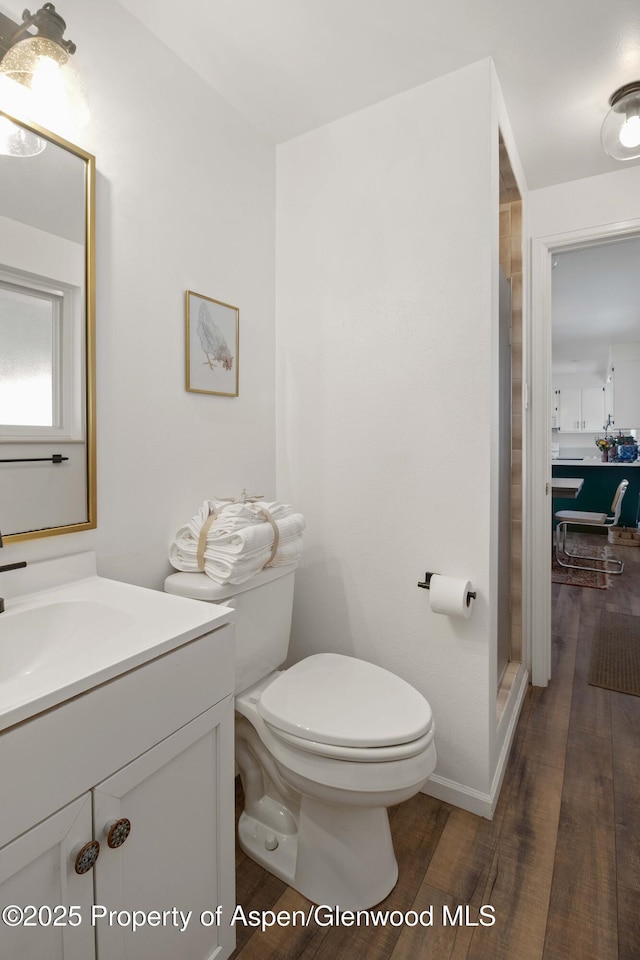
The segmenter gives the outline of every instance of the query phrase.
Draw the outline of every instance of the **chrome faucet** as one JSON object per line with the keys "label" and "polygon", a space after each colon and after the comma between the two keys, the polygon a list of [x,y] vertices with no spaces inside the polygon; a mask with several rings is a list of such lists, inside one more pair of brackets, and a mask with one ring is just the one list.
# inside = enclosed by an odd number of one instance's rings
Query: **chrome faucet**
{"label": "chrome faucet", "polygon": [[[16,569],[22,568],[27,566],[27,561],[21,561],[2,565],[0,565],[0,573]],[[0,614],[4,612],[5,608],[5,602],[3,598],[0,598]],[[0,548],[3,547],[3,542],[1,532],[0,535]]]}

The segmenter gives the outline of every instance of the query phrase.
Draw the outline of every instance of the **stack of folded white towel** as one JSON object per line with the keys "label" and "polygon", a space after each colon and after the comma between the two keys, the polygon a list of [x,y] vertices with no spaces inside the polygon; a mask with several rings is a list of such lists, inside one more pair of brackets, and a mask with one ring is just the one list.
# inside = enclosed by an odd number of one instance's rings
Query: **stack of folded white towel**
{"label": "stack of folded white towel", "polygon": [[[205,501],[196,516],[178,531],[169,549],[169,560],[177,570],[191,572],[202,570],[215,582],[237,584],[248,580],[266,566],[277,566],[293,562],[301,555],[304,518],[289,505],[278,502],[231,502],[213,499]],[[271,520],[278,527],[277,549],[273,552],[275,533]],[[201,537],[201,532],[212,512],[216,515]],[[198,557],[199,543],[201,556],[200,564]]]}

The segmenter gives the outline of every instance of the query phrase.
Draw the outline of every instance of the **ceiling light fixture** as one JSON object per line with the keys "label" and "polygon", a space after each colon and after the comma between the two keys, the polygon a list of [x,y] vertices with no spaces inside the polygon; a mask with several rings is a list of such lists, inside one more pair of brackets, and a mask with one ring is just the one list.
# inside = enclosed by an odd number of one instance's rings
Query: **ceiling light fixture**
{"label": "ceiling light fixture", "polygon": [[640,157],[640,81],[635,81],[620,88],[611,96],[609,102],[611,108],[603,123],[601,131],[601,141],[606,153],[613,158],[619,160],[628,160]]}
{"label": "ceiling light fixture", "polygon": [[89,111],[79,75],[70,60],[77,47],[72,41],[63,39],[66,24],[51,2],[46,4],[34,14],[25,9],[21,26],[0,13],[0,109],[17,118],[31,121],[64,135],[68,135],[89,121]]}

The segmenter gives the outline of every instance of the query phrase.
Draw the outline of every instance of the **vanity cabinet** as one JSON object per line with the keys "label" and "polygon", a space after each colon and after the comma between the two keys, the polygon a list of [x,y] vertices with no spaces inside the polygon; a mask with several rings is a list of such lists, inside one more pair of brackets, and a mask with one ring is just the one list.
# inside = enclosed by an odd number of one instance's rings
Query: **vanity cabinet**
{"label": "vanity cabinet", "polygon": [[[233,702],[230,698],[212,709],[96,787],[93,793],[94,836],[101,839],[101,851],[95,869],[96,903],[118,911],[166,912],[166,920],[156,928],[145,924],[136,931],[109,922],[107,917],[97,919],[97,943],[99,960],[116,960],[151,957],[155,960],[173,960],[177,957],[210,959],[228,957],[235,944],[231,934],[229,902],[233,897],[234,855],[234,818],[225,807],[229,798],[220,794],[221,779],[229,777],[232,754]],[[125,818],[131,823],[131,833],[121,846],[110,850],[105,840],[109,825]],[[204,913],[215,910],[219,904],[226,908],[222,924],[206,925],[212,916]]]}
{"label": "vanity cabinet", "polygon": [[[92,834],[91,797],[87,794],[75,800],[0,850],[0,908],[13,912],[0,922],[0,955],[4,957],[45,957],[49,960],[91,960],[95,955],[94,943],[95,933],[89,922],[93,900],[92,875],[76,875],[72,863],[72,853],[85,844]],[[25,910],[22,922],[15,926],[9,926],[9,922],[14,922],[19,910]],[[68,909],[74,907],[71,917]]]}
{"label": "vanity cabinet", "polygon": [[[45,957],[49,960],[173,960],[178,956],[196,960],[224,960],[232,953],[236,940],[229,922],[234,906],[233,627],[227,625],[118,678],[0,734],[0,765],[9,772],[0,841],[12,836],[0,849],[0,906],[39,907],[32,917],[33,927],[0,925],[0,957]],[[76,873],[77,850],[96,840],[101,847],[94,866],[85,873]],[[155,921],[132,927],[132,912]],[[213,922],[216,906],[221,908],[221,923]],[[109,829],[121,820],[120,828],[108,839]]]}

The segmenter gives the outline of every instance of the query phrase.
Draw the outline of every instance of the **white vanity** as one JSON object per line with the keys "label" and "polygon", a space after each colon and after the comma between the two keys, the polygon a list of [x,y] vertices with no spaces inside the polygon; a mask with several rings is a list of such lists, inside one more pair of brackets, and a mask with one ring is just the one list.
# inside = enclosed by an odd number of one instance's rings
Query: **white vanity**
{"label": "white vanity", "polygon": [[93,553],[40,562],[0,576],[0,592],[6,596],[6,612],[0,615],[0,774],[2,798],[0,824],[0,910],[16,905],[0,923],[0,956],[76,960],[176,960],[224,960],[234,949],[234,934],[228,923],[234,904],[233,692],[234,682],[232,610],[96,577]]}

